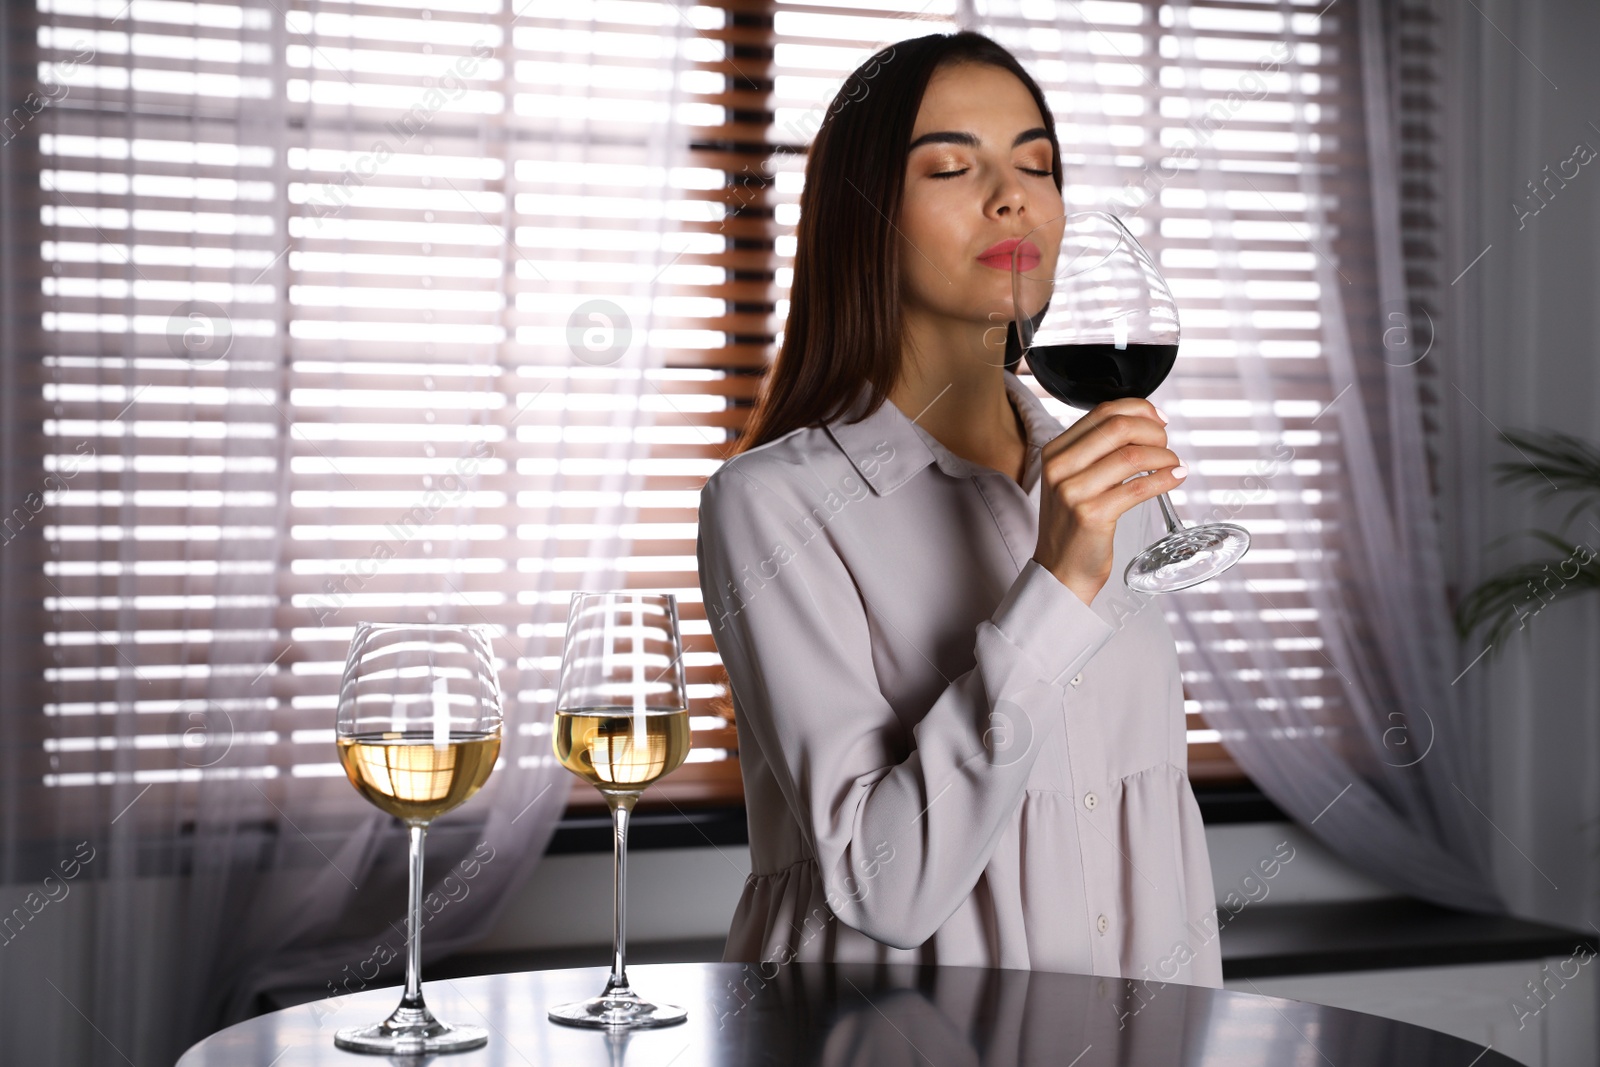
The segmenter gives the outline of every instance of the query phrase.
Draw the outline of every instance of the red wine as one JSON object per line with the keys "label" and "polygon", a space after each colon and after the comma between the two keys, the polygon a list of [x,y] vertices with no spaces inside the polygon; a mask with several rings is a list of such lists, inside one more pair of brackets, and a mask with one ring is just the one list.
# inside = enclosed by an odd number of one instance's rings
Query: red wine
{"label": "red wine", "polygon": [[1120,350],[1110,343],[1086,343],[1036,346],[1027,352],[1026,359],[1034,375],[1049,393],[1068,405],[1087,410],[1104,401],[1132,397],[1145,398],[1168,377],[1177,355],[1177,344],[1129,344]]}

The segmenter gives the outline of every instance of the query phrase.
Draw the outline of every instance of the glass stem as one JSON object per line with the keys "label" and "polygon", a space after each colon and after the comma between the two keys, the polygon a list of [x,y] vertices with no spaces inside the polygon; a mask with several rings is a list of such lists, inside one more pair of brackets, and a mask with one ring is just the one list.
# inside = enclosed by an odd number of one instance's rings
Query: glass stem
{"label": "glass stem", "polygon": [[1175,511],[1166,492],[1161,492],[1157,498],[1162,514],[1167,526],[1169,533],[1175,533],[1185,528],[1184,524]]}
{"label": "glass stem", "polygon": [[406,983],[401,1009],[421,1009],[425,1007],[420,984],[420,967],[421,963],[420,936],[422,905],[422,889],[424,877],[424,840],[426,829],[426,823],[411,823],[409,827],[409,889],[407,939]]}
{"label": "glass stem", "polygon": [[606,793],[606,797],[612,815],[614,832],[614,909],[612,970],[605,991],[605,995],[620,994],[631,995],[625,972],[625,914],[627,833],[630,815],[637,799],[634,793]]}

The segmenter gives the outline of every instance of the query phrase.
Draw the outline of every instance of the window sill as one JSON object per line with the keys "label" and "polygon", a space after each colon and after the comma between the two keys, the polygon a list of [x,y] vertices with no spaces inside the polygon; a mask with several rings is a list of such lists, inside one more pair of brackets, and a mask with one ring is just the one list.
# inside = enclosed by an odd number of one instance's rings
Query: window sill
{"label": "window sill", "polygon": [[[748,832],[745,809],[739,805],[665,811],[635,811],[628,824],[628,851],[748,844]],[[568,809],[558,822],[546,855],[604,852],[613,850],[610,813]]]}
{"label": "window sill", "polygon": [[1456,911],[1411,898],[1400,897],[1375,900],[1293,903],[1242,909],[1221,932],[1224,979],[1231,980],[1384,969],[1458,966],[1570,956],[1580,947],[1591,953],[1600,951],[1600,940],[1591,934],[1506,915],[1486,915]]}
{"label": "window sill", "polygon": [[[749,844],[746,814],[742,804],[664,811],[636,811],[629,825],[629,850],[680,848]],[[1288,816],[1249,781],[1239,782],[1205,782],[1192,785],[1204,821],[1207,825],[1258,822],[1289,821]],[[609,814],[569,809],[558,823],[546,854],[567,854],[610,851],[613,845]]]}

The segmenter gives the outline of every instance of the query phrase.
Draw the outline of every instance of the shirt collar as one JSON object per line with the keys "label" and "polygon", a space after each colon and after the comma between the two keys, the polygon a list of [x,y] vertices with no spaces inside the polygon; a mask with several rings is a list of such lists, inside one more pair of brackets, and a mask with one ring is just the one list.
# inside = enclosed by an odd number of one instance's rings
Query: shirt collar
{"label": "shirt collar", "polygon": [[[993,470],[955,455],[887,398],[872,415],[855,422],[870,398],[870,383],[862,383],[852,404],[840,416],[826,424],[826,430],[875,493],[882,496],[895,490],[932,462],[952,476],[965,477]],[[1029,466],[1035,465],[1035,452],[1065,429],[1044,407],[1041,401],[1013,372],[1002,371],[1005,386],[1023,420],[1029,451]]]}

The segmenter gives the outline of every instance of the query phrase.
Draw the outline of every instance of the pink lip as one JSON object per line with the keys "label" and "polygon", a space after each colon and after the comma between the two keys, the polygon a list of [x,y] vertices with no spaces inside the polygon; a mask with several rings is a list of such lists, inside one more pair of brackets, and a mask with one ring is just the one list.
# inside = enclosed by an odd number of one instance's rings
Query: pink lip
{"label": "pink lip", "polygon": [[1014,249],[1020,247],[1015,256],[1018,268],[1023,271],[1031,270],[1039,264],[1041,257],[1040,249],[1031,241],[1015,238],[1008,238],[992,246],[978,255],[978,260],[985,265],[1000,270],[1011,271]]}

